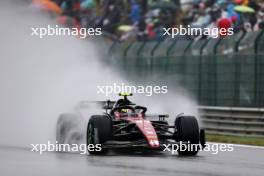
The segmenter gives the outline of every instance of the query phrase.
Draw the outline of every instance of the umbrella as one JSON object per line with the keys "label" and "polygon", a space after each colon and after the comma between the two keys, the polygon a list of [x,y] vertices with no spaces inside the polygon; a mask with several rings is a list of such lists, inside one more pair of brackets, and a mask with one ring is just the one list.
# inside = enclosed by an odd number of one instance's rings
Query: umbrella
{"label": "umbrella", "polygon": [[234,3],[238,4],[242,4],[243,0],[234,0]]}
{"label": "umbrella", "polygon": [[43,8],[43,9],[54,12],[54,13],[61,14],[63,11],[62,10],[56,3],[49,0],[33,0],[33,4],[36,4]]}
{"label": "umbrella", "polygon": [[95,4],[93,0],[84,0],[81,4],[81,8],[84,9],[90,9],[95,7]]}
{"label": "umbrella", "polygon": [[57,22],[60,24],[70,26],[75,26],[76,22],[77,21],[73,18],[68,16],[62,15],[64,16],[60,16],[57,18]]}
{"label": "umbrella", "polygon": [[178,9],[177,5],[175,5],[175,3],[167,1],[159,1],[161,2],[153,3],[154,4],[150,5],[150,9],[162,9],[167,10],[165,9],[172,10]]}
{"label": "umbrella", "polygon": [[222,4],[226,3],[226,0],[218,0],[217,2],[218,4]]}
{"label": "umbrella", "polygon": [[122,25],[118,27],[119,32],[120,31],[124,31],[125,32],[129,31],[133,29],[133,26],[129,25]]}
{"label": "umbrella", "polygon": [[252,8],[247,6],[240,5],[238,6],[237,6],[233,9],[236,11],[242,13],[253,13],[256,11]]}

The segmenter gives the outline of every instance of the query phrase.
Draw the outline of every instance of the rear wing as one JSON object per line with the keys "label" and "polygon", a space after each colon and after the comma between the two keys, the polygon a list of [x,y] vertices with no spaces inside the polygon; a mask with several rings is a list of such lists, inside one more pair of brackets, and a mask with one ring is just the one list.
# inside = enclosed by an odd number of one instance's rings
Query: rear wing
{"label": "rear wing", "polygon": [[115,101],[107,100],[105,101],[81,101],[78,105],[77,107],[82,109],[83,108],[88,108],[96,106],[103,109],[107,110],[112,109],[115,103]]}

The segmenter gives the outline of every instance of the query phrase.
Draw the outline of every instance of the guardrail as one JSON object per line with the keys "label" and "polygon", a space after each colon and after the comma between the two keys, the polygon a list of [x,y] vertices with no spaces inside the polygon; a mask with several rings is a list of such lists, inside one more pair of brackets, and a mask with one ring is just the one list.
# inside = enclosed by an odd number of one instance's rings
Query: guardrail
{"label": "guardrail", "polygon": [[264,108],[240,108],[220,107],[200,106],[199,109],[201,116],[201,121],[207,133],[215,134],[232,135],[245,136],[264,137]]}

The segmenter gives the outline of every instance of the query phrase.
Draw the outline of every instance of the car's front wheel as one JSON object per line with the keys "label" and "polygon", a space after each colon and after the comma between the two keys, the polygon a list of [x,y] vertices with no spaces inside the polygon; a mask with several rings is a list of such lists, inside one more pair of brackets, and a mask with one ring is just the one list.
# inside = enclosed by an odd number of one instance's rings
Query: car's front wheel
{"label": "car's front wheel", "polygon": [[196,118],[192,116],[179,116],[181,117],[177,117],[175,121],[175,126],[176,130],[175,131],[175,135],[176,141],[181,142],[184,144],[182,145],[187,144],[187,149],[185,150],[178,150],[178,154],[181,155],[189,155],[193,156],[197,154],[200,148],[199,143],[200,138],[199,137],[199,126]]}
{"label": "car's front wheel", "polygon": [[[112,125],[111,120],[108,116],[104,115],[92,115],[90,119],[87,126],[87,146],[91,144],[95,145],[94,146],[98,145],[98,144],[102,146],[103,143],[111,139],[112,133]],[[98,148],[96,148],[93,150],[89,150],[89,153],[92,154],[102,154],[107,152],[107,149],[102,147],[101,150],[98,150]]]}

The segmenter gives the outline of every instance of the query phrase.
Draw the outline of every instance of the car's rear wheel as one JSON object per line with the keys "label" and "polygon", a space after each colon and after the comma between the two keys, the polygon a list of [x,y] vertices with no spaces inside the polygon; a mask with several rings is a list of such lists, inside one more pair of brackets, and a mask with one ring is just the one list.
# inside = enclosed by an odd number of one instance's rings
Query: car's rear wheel
{"label": "car's rear wheel", "polygon": [[178,154],[181,155],[188,155],[193,156],[197,154],[200,148],[199,147],[199,126],[196,118],[192,116],[179,116],[181,117],[177,117],[175,121],[175,126],[176,130],[175,135],[176,141],[181,142],[186,144],[187,143],[188,144],[188,148],[185,150],[178,150]]}
{"label": "car's rear wheel", "polygon": [[[96,145],[101,144],[101,145],[105,142],[111,139],[112,133],[112,124],[111,120],[108,116],[104,115],[92,115],[88,123],[87,130],[87,146],[90,144]],[[107,149],[103,147],[102,146],[102,150],[98,150],[98,148],[96,148],[93,150],[89,150],[89,153],[92,154],[102,154],[107,152]]]}

